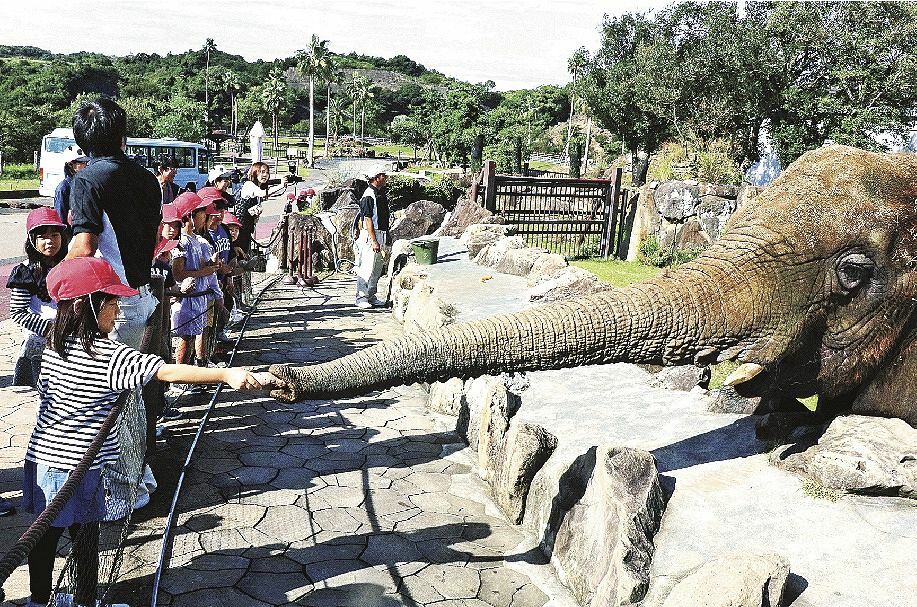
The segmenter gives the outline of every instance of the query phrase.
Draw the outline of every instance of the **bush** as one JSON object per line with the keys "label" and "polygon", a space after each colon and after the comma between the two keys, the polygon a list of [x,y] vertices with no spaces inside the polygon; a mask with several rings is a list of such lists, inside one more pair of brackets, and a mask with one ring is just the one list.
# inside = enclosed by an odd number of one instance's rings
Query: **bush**
{"label": "bush", "polygon": [[420,180],[403,176],[393,175],[388,178],[386,189],[391,211],[403,209],[412,203],[421,200],[430,200],[440,204],[448,210],[453,210],[459,198],[464,194],[464,190],[452,178],[437,176],[428,183],[424,183]]}
{"label": "bush", "polygon": [[16,180],[37,179],[37,174],[32,163],[12,164],[13,163],[4,165],[2,175],[0,175],[0,179],[5,180]]}
{"label": "bush", "polygon": [[704,248],[695,246],[679,248],[675,247],[663,246],[656,237],[650,236],[640,244],[638,258],[641,263],[657,267],[661,267],[676,266],[694,260],[703,252]]}

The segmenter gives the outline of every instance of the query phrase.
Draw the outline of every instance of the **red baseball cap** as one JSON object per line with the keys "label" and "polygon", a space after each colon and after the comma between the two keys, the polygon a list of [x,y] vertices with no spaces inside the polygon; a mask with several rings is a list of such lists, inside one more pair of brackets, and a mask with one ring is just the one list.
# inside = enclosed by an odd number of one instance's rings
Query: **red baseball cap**
{"label": "red baseball cap", "polygon": [[170,251],[175,248],[178,244],[178,240],[172,240],[162,239],[156,246],[154,250],[153,257],[154,260],[164,253]]}
{"label": "red baseball cap", "polygon": [[179,217],[183,218],[189,215],[195,210],[204,207],[208,204],[203,201],[199,195],[193,192],[184,192],[177,197],[172,203],[178,211]]}
{"label": "red baseball cap", "polygon": [[62,229],[67,227],[54,208],[46,207],[41,207],[31,210],[27,216],[26,228],[28,232],[40,227],[57,227]]}
{"label": "red baseball cap", "polygon": [[56,302],[73,299],[96,292],[101,292],[118,296],[133,296],[139,294],[137,290],[123,284],[111,265],[102,258],[94,257],[79,257],[63,260],[48,273],[47,280],[48,293]]}
{"label": "red baseball cap", "polygon": [[181,218],[179,210],[174,203],[170,204],[166,204],[162,205],[162,218],[161,223],[167,223],[180,222]]}
{"label": "red baseball cap", "polygon": [[235,215],[227,211],[228,212],[224,212],[222,223],[225,225],[233,225],[237,226],[241,228],[242,224]]}
{"label": "red baseball cap", "polygon": [[216,188],[211,186],[207,186],[200,189],[196,193],[203,199],[217,199],[222,198],[222,193]]}
{"label": "red baseball cap", "polygon": [[305,195],[310,197],[315,196],[316,193],[314,189],[310,188],[309,188],[304,191]]}

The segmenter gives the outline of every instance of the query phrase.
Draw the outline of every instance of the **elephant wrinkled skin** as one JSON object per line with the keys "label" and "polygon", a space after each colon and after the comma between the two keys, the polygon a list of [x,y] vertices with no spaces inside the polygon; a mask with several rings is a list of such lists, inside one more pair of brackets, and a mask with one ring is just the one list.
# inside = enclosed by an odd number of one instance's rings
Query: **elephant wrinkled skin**
{"label": "elephant wrinkled skin", "polygon": [[270,371],[286,381],[287,387],[272,394],[283,400],[357,392],[399,384],[522,370],[554,369],[589,364],[628,362],[673,365],[734,360],[744,363],[739,391],[769,395],[770,402],[786,404],[817,393],[820,419],[843,412],[899,417],[917,427],[917,157],[913,154],[881,154],[835,145],[808,152],[787,168],[782,176],[730,219],[721,238],[696,260],[664,273],[652,280],[624,288],[396,339],[331,362],[303,367],[276,365]]}

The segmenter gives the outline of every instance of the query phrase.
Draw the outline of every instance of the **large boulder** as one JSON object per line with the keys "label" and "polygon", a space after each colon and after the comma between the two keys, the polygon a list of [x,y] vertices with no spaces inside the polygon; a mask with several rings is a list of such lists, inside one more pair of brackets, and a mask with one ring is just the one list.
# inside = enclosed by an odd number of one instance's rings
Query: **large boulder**
{"label": "large boulder", "polygon": [[527,245],[523,237],[517,235],[500,239],[492,244],[482,248],[476,256],[472,258],[477,264],[488,267],[495,268],[502,260],[510,250],[525,249]]}
{"label": "large boulder", "polygon": [[[659,527],[665,504],[653,456],[645,451],[623,447],[599,447],[578,458],[566,471],[564,481],[573,483],[570,494],[564,497],[564,487],[560,487],[549,520],[549,530],[541,546],[555,563],[561,578],[581,605],[591,607],[627,605],[642,600],[648,588],[650,567],[654,550],[653,538]],[[588,479],[584,490],[576,487],[584,476]],[[575,500],[566,510],[564,500]]]}
{"label": "large boulder", "polygon": [[835,418],[815,445],[797,454],[791,448],[775,455],[774,461],[778,466],[811,478],[824,487],[850,493],[895,496],[917,499],[917,430],[901,419],[851,415]]}
{"label": "large boulder", "polygon": [[672,390],[689,391],[699,386],[705,389],[710,379],[710,371],[709,367],[701,367],[693,365],[679,365],[681,366],[664,367],[652,377],[649,383],[655,387]]}
{"label": "large boulder", "polygon": [[354,260],[353,241],[353,225],[359,213],[359,207],[355,205],[339,208],[331,220],[337,232],[336,245],[336,251],[338,259]]}
{"label": "large boulder", "polygon": [[563,255],[547,253],[538,257],[533,264],[528,274],[528,282],[529,286],[534,286],[540,283],[550,280],[556,276],[562,271],[570,266]]}
{"label": "large boulder", "polygon": [[520,524],[524,515],[526,498],[533,478],[552,454],[557,445],[557,438],[539,425],[523,423],[511,423],[508,430],[499,442],[490,441],[494,448],[488,455],[486,465],[489,469],[488,476],[494,501],[511,523]]}
{"label": "large boulder", "polygon": [[733,554],[708,562],[679,582],[662,603],[660,607],[783,607],[782,599],[789,572],[789,564],[782,556],[775,554]]}
{"label": "large boulder", "polygon": [[612,289],[610,285],[599,280],[594,274],[576,266],[567,266],[556,273],[549,279],[541,282],[529,290],[529,301],[544,303],[574,298],[602,291]]}
{"label": "large boulder", "polygon": [[458,416],[460,412],[464,398],[465,381],[460,378],[454,377],[442,382],[435,382],[430,385],[427,407],[431,410],[445,415]]}
{"label": "large boulder", "polygon": [[701,190],[697,182],[683,181],[668,181],[661,184],[654,190],[653,197],[655,206],[660,215],[669,221],[680,222],[696,214],[696,208],[700,201]]}
{"label": "large boulder", "polygon": [[409,240],[432,234],[441,224],[446,213],[445,208],[440,204],[427,200],[420,200],[409,205],[391,229],[388,236],[390,241],[401,239]]}
{"label": "large boulder", "polygon": [[444,223],[440,230],[437,230],[437,235],[446,236],[460,236],[468,226],[475,224],[505,224],[504,218],[498,215],[495,215],[476,202],[469,199],[460,199],[448,220]]}
{"label": "large boulder", "polygon": [[484,247],[489,246],[506,237],[514,233],[514,227],[509,225],[501,224],[474,224],[467,227],[462,234],[460,240],[466,248],[468,252],[469,259],[474,259]]}
{"label": "large boulder", "polygon": [[712,241],[711,237],[705,232],[703,227],[696,217],[691,217],[682,224],[677,226],[676,230],[675,243],[678,248],[685,248],[689,247],[698,248],[704,248],[709,245]]}
{"label": "large boulder", "polygon": [[722,232],[726,222],[735,211],[737,207],[736,200],[712,195],[706,195],[701,197],[697,209],[698,220],[703,227],[704,231],[709,237],[713,241],[717,240]]}

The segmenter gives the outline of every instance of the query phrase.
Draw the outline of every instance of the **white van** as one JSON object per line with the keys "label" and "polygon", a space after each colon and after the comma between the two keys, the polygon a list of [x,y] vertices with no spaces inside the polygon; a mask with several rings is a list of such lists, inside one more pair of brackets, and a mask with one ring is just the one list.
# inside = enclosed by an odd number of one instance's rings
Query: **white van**
{"label": "white van", "polygon": [[[171,139],[135,138],[128,137],[126,155],[153,172],[157,161],[163,156],[170,156],[174,158],[177,169],[175,184],[184,188],[193,183],[196,189],[203,187],[207,179],[207,168],[206,149],[203,145]],[[64,177],[64,162],[68,148],[78,150],[73,134],[73,130],[68,128],[58,128],[43,137],[39,165],[39,195],[53,197],[57,187]]]}

